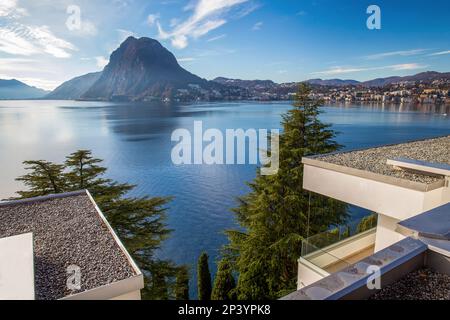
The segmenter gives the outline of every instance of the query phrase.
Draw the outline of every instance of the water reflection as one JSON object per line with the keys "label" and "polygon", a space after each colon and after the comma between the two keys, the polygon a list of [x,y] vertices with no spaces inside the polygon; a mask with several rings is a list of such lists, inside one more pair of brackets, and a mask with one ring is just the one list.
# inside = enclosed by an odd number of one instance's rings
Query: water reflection
{"label": "water reflection", "polygon": [[[254,179],[256,167],[250,165],[238,166],[175,166],[171,163],[170,152],[172,147],[171,134],[175,129],[184,128],[192,130],[194,121],[202,120],[205,128],[216,128],[220,130],[241,128],[245,129],[280,128],[281,115],[290,108],[290,103],[202,103],[190,105],[148,104],[126,104],[95,102],[52,101],[0,101],[0,162],[2,166],[0,173],[0,198],[10,197],[20,186],[13,179],[23,173],[22,161],[32,159],[43,159],[62,162],[66,155],[80,148],[91,149],[97,157],[103,158],[112,178],[138,185],[134,195],[176,196],[170,205],[168,223],[175,231],[162,250],[161,255],[172,259],[179,263],[193,264],[202,250],[208,251],[214,260],[221,245],[225,243],[224,229],[236,227],[230,209],[236,205],[236,197],[249,191],[245,182]],[[333,124],[333,128],[341,133],[337,141],[348,149],[361,148],[450,134],[450,126],[449,107],[427,105],[415,106],[364,104],[325,105],[321,120]]]}
{"label": "water reflection", "polygon": [[440,104],[442,105],[428,104],[390,104],[371,102],[365,103],[337,103],[329,104],[329,106],[341,108],[363,108],[367,110],[373,110],[378,112],[382,111],[387,112],[411,112],[433,114],[437,114],[445,116],[449,114],[450,109],[450,105]]}

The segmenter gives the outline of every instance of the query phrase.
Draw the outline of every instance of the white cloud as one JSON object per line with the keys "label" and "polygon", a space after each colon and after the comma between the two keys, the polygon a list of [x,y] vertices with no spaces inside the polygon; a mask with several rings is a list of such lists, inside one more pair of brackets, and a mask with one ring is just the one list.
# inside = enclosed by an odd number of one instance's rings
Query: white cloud
{"label": "white cloud", "polygon": [[96,57],[95,58],[97,67],[101,68],[102,70],[109,62],[110,61],[106,58],[102,56],[98,56]]}
{"label": "white cloud", "polygon": [[41,71],[40,67],[36,67],[36,60],[25,58],[0,58],[0,70],[3,72],[15,72],[13,73],[22,72],[24,71],[27,72],[33,71],[31,72]]}
{"label": "white cloud", "polygon": [[0,17],[15,18],[13,19],[18,18],[22,16],[28,15],[28,14],[27,10],[18,6],[17,0],[1,0],[0,5]]}
{"label": "white cloud", "polygon": [[389,66],[386,68],[396,71],[406,70],[410,70],[423,69],[427,67],[426,65],[423,65],[415,63],[410,63],[406,64],[398,64]]}
{"label": "white cloud", "polygon": [[176,35],[178,36],[174,36],[171,42],[174,47],[181,49],[186,48],[188,45],[188,40],[187,36],[183,35]]}
{"label": "white cloud", "polygon": [[55,36],[47,26],[27,26],[19,24],[15,24],[10,27],[0,27],[0,51],[1,51],[11,54],[29,56],[34,54],[45,53],[49,54],[57,58],[67,58],[71,57],[71,51],[77,50],[75,46],[68,42]]}
{"label": "white cloud", "polygon": [[260,22],[255,23],[252,28],[253,31],[257,31],[261,30],[262,26],[263,26],[263,22],[260,21]]}
{"label": "white cloud", "polygon": [[250,0],[197,0],[194,4],[194,2],[184,8],[187,11],[192,11],[191,16],[184,21],[174,26],[172,31],[166,32],[162,27],[160,23],[156,21],[159,32],[159,37],[164,40],[166,39],[170,39],[173,46],[179,49],[187,48],[190,38],[199,38],[220,27],[227,23],[227,20],[223,17],[231,8],[249,1]]}
{"label": "white cloud", "polygon": [[95,36],[98,34],[98,30],[95,24],[92,22],[88,20],[83,20],[81,24],[81,29],[79,30],[78,31],[80,35],[85,36]]}
{"label": "white cloud", "polygon": [[248,15],[249,15],[258,9],[261,8],[262,5],[259,3],[252,2],[248,4],[250,5],[244,6],[243,5],[243,9],[239,12],[237,12],[236,17],[237,18],[242,18]]}
{"label": "white cloud", "polygon": [[363,72],[367,71],[388,70],[395,71],[414,70],[427,68],[427,66],[416,63],[409,63],[405,64],[398,64],[385,66],[375,67],[342,67],[336,66],[324,71],[314,72],[310,74],[317,75],[332,76],[344,74]]}
{"label": "white cloud", "polygon": [[413,49],[411,50],[396,51],[390,52],[380,53],[366,56],[365,59],[370,60],[382,59],[384,58],[396,56],[409,56],[418,55],[423,53],[429,49]]}
{"label": "white cloud", "polygon": [[70,51],[77,49],[70,43],[53,35],[53,34],[47,26],[42,26],[40,27],[25,27],[23,32],[24,36],[31,40],[31,41],[35,43],[45,52],[57,58],[67,58],[71,57]]}
{"label": "white cloud", "polygon": [[208,42],[212,42],[217,41],[226,37],[227,35],[225,34],[221,34],[223,35],[216,36],[211,38],[206,41]]}
{"label": "white cloud", "polygon": [[128,0],[114,0],[112,1],[114,6],[119,7],[117,8],[122,9],[128,7],[130,5],[130,1]]}
{"label": "white cloud", "polygon": [[310,74],[319,75],[335,75],[351,73],[366,71],[370,70],[370,68],[363,68],[345,67],[335,67],[328,69],[329,70],[314,72]]}
{"label": "white cloud", "polygon": [[0,27],[0,51],[10,54],[15,55],[19,55],[28,56],[39,53],[39,49],[33,44],[19,35],[13,30],[9,30],[8,28]]}
{"label": "white cloud", "polygon": [[160,16],[159,12],[158,14],[149,14],[147,18],[147,24],[151,27],[159,20]]}
{"label": "white cloud", "polygon": [[450,50],[446,51],[443,51],[430,54],[429,56],[438,56],[450,54]]}

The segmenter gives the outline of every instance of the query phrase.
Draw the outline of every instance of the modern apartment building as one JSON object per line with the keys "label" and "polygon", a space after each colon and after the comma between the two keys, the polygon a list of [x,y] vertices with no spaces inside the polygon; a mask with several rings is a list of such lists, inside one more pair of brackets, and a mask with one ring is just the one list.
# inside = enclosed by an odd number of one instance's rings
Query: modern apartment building
{"label": "modern apartment building", "polygon": [[445,294],[450,296],[450,136],[376,148],[304,158],[304,189],[330,197],[375,213],[377,217],[376,227],[354,235],[336,236],[334,242],[330,240],[330,232],[305,239],[298,267],[298,290],[284,299],[364,299],[381,293],[375,288],[370,289],[366,284],[371,281],[376,281],[374,272],[378,272],[382,290],[390,290],[400,281],[424,268],[432,273],[447,290]]}

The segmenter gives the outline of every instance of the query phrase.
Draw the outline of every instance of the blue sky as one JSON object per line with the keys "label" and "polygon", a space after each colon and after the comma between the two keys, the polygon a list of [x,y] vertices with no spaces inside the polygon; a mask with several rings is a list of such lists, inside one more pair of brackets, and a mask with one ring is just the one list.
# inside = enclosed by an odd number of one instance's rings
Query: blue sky
{"label": "blue sky", "polygon": [[[0,79],[16,78],[32,85],[50,89],[73,77],[102,69],[112,51],[129,35],[150,37],[160,40],[178,59],[181,65],[200,76],[209,79],[219,76],[247,79],[269,79],[279,82],[299,81],[314,78],[338,78],[363,80],[394,75],[407,75],[429,70],[450,72],[450,1],[444,0],[423,1],[403,0],[341,0],[111,0],[0,0]],[[381,30],[370,30],[366,27],[367,7],[374,4],[381,8]],[[79,8],[80,25],[67,24]]]}

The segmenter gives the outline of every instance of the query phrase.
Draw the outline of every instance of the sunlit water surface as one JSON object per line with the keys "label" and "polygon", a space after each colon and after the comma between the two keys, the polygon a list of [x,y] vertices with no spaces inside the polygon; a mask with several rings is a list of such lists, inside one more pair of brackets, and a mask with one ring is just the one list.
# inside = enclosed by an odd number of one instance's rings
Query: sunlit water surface
{"label": "sunlit water surface", "polygon": [[[132,195],[175,196],[168,209],[168,226],[174,230],[170,239],[166,241],[160,255],[169,258],[178,263],[194,264],[201,251],[208,251],[214,261],[220,248],[226,241],[224,230],[236,227],[233,215],[230,211],[236,204],[236,198],[249,190],[244,182],[254,179],[256,167],[252,165],[202,165],[174,166],[171,160],[171,134],[175,129],[184,128],[192,130],[194,121],[202,120],[205,128],[231,129],[244,128],[280,128],[281,115],[291,107],[286,103],[209,103],[190,105],[140,104],[117,104],[97,102],[48,101],[0,101],[0,199],[8,198],[21,187],[14,179],[23,173],[22,160],[41,159],[61,162],[66,155],[78,149],[91,149],[96,157],[104,159],[111,178],[138,185]],[[418,107],[394,106],[347,105],[343,106],[331,106],[323,108],[322,120],[333,124],[333,128],[340,133],[337,140],[347,149],[362,148],[450,134],[450,121],[449,110],[443,107],[427,106]],[[355,209],[354,215],[366,214]]]}

